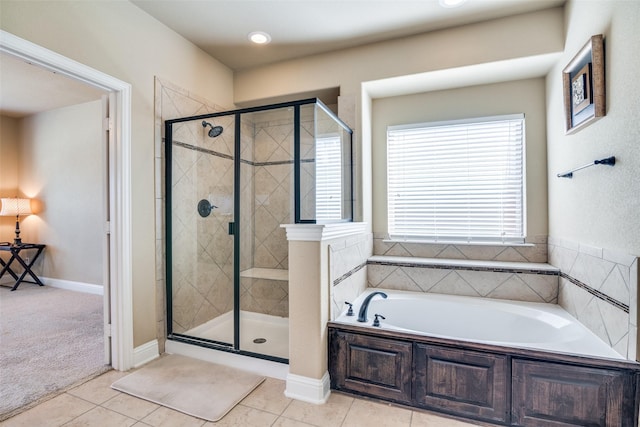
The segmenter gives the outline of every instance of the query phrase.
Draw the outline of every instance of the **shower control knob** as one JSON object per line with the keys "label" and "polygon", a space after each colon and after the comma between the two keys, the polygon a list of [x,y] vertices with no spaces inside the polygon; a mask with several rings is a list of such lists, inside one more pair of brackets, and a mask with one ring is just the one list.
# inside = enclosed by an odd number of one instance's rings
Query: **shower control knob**
{"label": "shower control knob", "polygon": [[382,319],[384,320],[387,319],[383,316],[379,314],[374,314],[375,318],[372,325],[374,327],[380,327],[380,320],[378,319]]}
{"label": "shower control knob", "polygon": [[349,308],[346,314],[348,316],[353,316],[354,314],[352,306],[352,303],[346,302],[344,303],[349,306]]}

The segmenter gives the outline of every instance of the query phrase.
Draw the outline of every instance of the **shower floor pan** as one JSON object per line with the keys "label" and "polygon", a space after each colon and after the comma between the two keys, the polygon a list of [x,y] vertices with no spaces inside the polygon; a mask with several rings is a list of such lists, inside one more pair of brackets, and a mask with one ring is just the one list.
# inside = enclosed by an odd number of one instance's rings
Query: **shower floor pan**
{"label": "shower floor pan", "polygon": [[[289,329],[289,319],[281,317],[246,311],[240,311],[240,350],[286,359],[289,357],[288,333]],[[185,332],[184,335],[233,344],[233,334],[233,312],[230,311]]]}

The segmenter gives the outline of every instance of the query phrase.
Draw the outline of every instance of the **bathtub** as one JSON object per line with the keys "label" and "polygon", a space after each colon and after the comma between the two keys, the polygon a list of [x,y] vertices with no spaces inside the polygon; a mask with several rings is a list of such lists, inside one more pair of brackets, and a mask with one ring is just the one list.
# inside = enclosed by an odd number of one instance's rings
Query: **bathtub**
{"label": "bathtub", "polygon": [[[346,309],[335,321],[339,323],[366,325],[372,325],[375,313],[385,317],[379,328],[384,329],[459,340],[521,348],[526,348],[603,358],[625,359],[608,345],[558,305],[543,303],[524,302],[483,298],[377,289],[369,289],[353,302],[354,316],[346,316]],[[358,311],[364,299],[371,293],[381,290],[388,295],[388,299],[376,296],[370,301],[367,324],[357,322]]]}
{"label": "bathtub", "polygon": [[[640,364],[624,358],[559,306],[551,304],[375,289],[369,289],[353,302],[353,315],[347,315],[347,310],[328,324],[328,364],[331,389],[347,393],[371,397],[468,419],[511,426],[531,425],[637,427],[640,404]],[[362,303],[369,293],[383,290],[389,297],[374,296],[369,305],[366,323],[356,321]],[[372,325],[376,313],[385,317],[377,328]]]}

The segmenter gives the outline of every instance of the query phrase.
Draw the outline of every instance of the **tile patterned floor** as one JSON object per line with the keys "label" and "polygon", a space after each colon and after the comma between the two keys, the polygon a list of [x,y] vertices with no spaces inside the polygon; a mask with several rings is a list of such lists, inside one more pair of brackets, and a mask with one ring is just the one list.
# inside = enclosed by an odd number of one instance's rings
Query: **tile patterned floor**
{"label": "tile patterned floor", "polygon": [[466,423],[420,411],[415,411],[386,404],[357,398],[333,392],[326,405],[314,405],[286,398],[284,394],[285,382],[269,378],[222,419],[216,423],[207,422],[129,395],[111,389],[110,384],[128,373],[110,371],[1,423],[2,427],[26,426],[31,427],[130,426],[179,427],[248,426],[299,427],[310,426],[327,427],[340,426],[345,427],[370,426],[383,427],[467,427],[477,425]]}

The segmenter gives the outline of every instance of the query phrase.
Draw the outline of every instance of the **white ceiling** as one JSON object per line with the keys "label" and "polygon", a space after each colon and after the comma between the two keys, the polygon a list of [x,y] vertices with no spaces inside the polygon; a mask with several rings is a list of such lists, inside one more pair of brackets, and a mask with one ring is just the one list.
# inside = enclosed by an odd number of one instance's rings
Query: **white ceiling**
{"label": "white ceiling", "polygon": [[30,64],[3,52],[0,56],[0,114],[8,117],[19,118],[36,113],[100,99],[104,92],[89,85],[52,72],[41,67]]}
{"label": "white ceiling", "polygon": [[[459,8],[442,8],[437,0],[130,0],[136,5],[234,70],[238,70],[294,58],[412,35],[435,30],[562,5],[566,0],[468,0]],[[102,91],[3,54],[0,58],[0,114],[15,117],[20,117],[51,109],[99,99]],[[271,35],[273,41],[267,45],[253,45],[248,40],[248,34],[254,31],[265,31]]]}
{"label": "white ceiling", "polygon": [[[234,70],[244,69],[279,61],[401,37],[413,35],[439,29],[548,8],[564,4],[565,0],[467,0],[462,6],[454,8],[443,8],[437,0],[160,0],[130,0],[136,5]],[[267,45],[254,45],[248,41],[248,34],[254,31],[264,31],[271,35],[273,41]]]}

